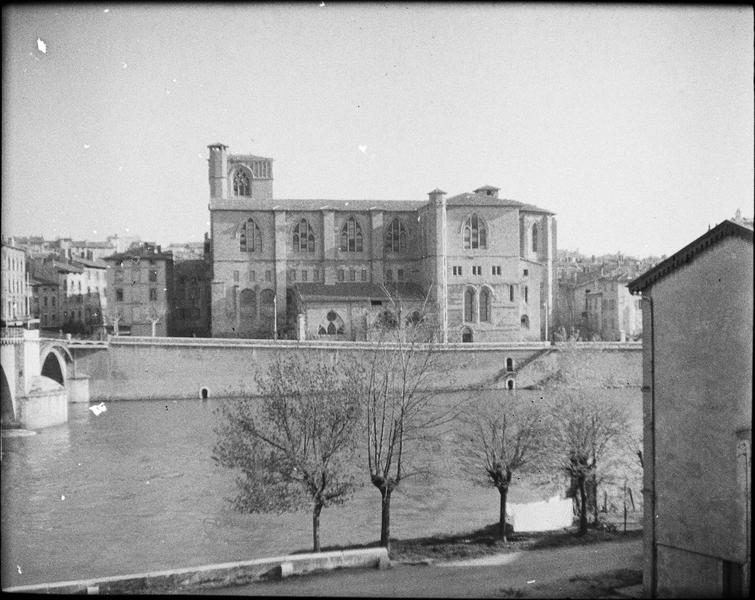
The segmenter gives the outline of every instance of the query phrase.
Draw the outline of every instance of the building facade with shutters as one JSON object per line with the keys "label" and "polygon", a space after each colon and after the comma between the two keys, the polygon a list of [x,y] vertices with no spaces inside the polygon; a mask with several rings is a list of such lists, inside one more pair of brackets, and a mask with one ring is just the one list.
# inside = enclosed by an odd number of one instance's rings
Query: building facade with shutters
{"label": "building facade with shutters", "polygon": [[498,188],[487,186],[451,197],[438,188],[429,193],[427,200],[375,200],[279,199],[273,197],[273,160],[262,156],[229,154],[225,144],[209,145],[209,173],[212,258],[211,331],[213,337],[329,339],[368,340],[374,324],[421,318],[431,321],[438,340],[451,342],[522,341],[546,339],[554,308],[554,260],[556,253],[556,225],[553,213],[540,207],[498,197]]}
{"label": "building facade with shutters", "polygon": [[173,335],[174,277],[174,266],[173,255],[169,252],[163,252],[159,245],[144,242],[133,244],[126,252],[113,254],[104,259],[107,264],[107,297],[104,319],[108,332],[119,335],[148,336],[166,336]]}

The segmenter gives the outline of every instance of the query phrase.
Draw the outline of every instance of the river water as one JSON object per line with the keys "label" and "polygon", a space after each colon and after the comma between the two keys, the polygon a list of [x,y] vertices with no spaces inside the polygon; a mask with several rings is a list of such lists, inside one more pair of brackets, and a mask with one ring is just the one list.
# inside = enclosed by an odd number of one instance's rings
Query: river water
{"label": "river water", "polygon": [[[218,400],[110,402],[106,412],[96,416],[85,404],[70,404],[68,424],[40,430],[34,436],[2,437],[2,587],[134,573],[273,556],[311,548],[311,512],[276,515],[237,514],[225,500],[234,494],[234,474],[215,464],[211,457]],[[453,443],[440,440],[431,459],[438,473],[428,480],[408,481],[392,498],[391,537],[403,538],[474,530],[497,521],[499,496],[494,489],[476,487],[455,472]],[[345,506],[325,508],[321,517],[321,546],[369,543],[380,538],[380,495],[367,483]],[[615,390],[638,416],[640,396],[639,390]],[[514,487],[509,497],[512,502],[529,501]]]}

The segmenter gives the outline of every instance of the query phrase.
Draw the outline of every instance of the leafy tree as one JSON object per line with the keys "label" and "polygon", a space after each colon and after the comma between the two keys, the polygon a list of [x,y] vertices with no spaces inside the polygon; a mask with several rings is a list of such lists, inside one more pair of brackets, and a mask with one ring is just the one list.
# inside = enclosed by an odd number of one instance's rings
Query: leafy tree
{"label": "leafy tree", "polygon": [[545,415],[540,406],[522,402],[514,392],[503,392],[499,398],[478,401],[468,407],[468,411],[460,419],[463,429],[458,435],[462,463],[477,485],[496,487],[500,495],[499,518],[499,538],[506,543],[506,501],[514,472],[521,470],[530,471],[540,468],[545,447],[544,442],[547,426]]}
{"label": "leafy tree", "polygon": [[427,315],[427,298],[422,306],[407,310],[399,295],[385,291],[391,299],[393,319],[384,312],[379,317],[371,335],[376,347],[355,381],[365,402],[366,444],[370,480],[381,495],[381,525],[380,544],[390,552],[390,512],[392,495],[404,479],[421,474],[429,474],[427,467],[411,464],[423,445],[431,441],[431,435],[455,416],[456,407],[442,408],[435,401],[439,393],[433,390],[433,380],[441,370],[437,348],[432,339],[431,319]]}
{"label": "leafy tree", "polygon": [[598,485],[604,477],[610,474],[614,458],[621,455],[621,449],[623,438],[629,427],[628,413],[622,405],[588,397],[583,394],[572,391],[560,394],[554,412],[554,426],[551,430],[551,441],[552,457],[557,468],[571,479],[574,492],[578,495],[579,521],[579,535],[583,535],[587,530],[588,496],[597,520],[597,493]]}
{"label": "leafy tree", "polygon": [[298,355],[278,358],[265,373],[257,375],[256,380],[262,397],[226,401],[220,408],[221,419],[217,429],[218,439],[212,456],[220,465],[241,471],[236,480],[238,492],[232,504],[238,511],[256,513],[293,511],[312,506],[313,549],[320,552],[319,521],[322,508],[346,502],[356,485],[357,466],[354,456],[357,445],[361,418],[360,399],[350,378],[354,370],[342,363]]}

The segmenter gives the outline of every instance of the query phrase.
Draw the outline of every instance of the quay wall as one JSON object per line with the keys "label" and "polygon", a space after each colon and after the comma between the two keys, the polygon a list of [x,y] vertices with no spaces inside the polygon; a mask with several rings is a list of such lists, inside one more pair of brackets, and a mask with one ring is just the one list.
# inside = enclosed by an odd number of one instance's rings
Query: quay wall
{"label": "quay wall", "polygon": [[[279,354],[301,353],[307,356],[348,355],[367,359],[376,347],[368,343],[342,342],[334,343],[192,338],[111,337],[107,350],[74,352],[77,373],[89,376],[91,401],[201,398],[203,388],[209,397],[235,397],[258,394],[254,375],[268,368]],[[540,342],[503,344],[450,344],[438,347],[436,368],[432,388],[442,390],[505,388],[508,379],[513,379],[517,388],[529,388],[547,385],[565,366],[559,356],[564,354],[565,348]],[[571,375],[560,380],[580,381],[591,387],[640,387],[642,376],[640,343],[580,343],[569,352],[568,370]],[[507,371],[507,359],[513,359],[514,371]]]}

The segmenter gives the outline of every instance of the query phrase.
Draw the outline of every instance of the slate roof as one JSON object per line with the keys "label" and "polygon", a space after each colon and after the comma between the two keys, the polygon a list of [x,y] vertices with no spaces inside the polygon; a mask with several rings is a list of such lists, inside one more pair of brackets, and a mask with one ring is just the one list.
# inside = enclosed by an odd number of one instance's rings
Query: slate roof
{"label": "slate roof", "polygon": [[725,220],[715,227],[645,273],[628,284],[630,292],[635,293],[650,288],[656,282],[685,264],[692,262],[694,258],[725,238],[731,236],[737,236],[753,244],[753,224],[739,221]]}
{"label": "slate roof", "polygon": [[80,265],[91,268],[100,268],[104,269],[107,268],[107,264],[102,259],[92,260],[87,259],[78,257],[72,259],[72,263],[75,264]]}
{"label": "slate roof", "polygon": [[497,198],[493,196],[471,192],[467,192],[453,196],[447,199],[446,206],[488,206],[516,208],[522,210],[547,214],[556,214],[551,211],[532,205],[513,200]]}
{"label": "slate roof", "polygon": [[289,211],[318,211],[326,209],[343,212],[376,210],[391,211],[415,211],[427,205],[428,201],[406,200],[344,200],[322,199],[293,199],[245,200],[232,199],[213,202],[213,210],[268,210],[279,209]]}
{"label": "slate roof", "polygon": [[[310,283],[296,283],[294,286],[303,299],[344,300],[388,300],[390,297],[380,285],[374,283],[358,282],[340,282],[336,284]],[[425,294],[417,284],[409,283],[385,284],[388,291],[404,300],[424,300]]]}
{"label": "slate roof", "polygon": [[53,279],[45,273],[40,273],[32,275],[32,285],[40,285],[55,286],[59,286],[59,282]]}

